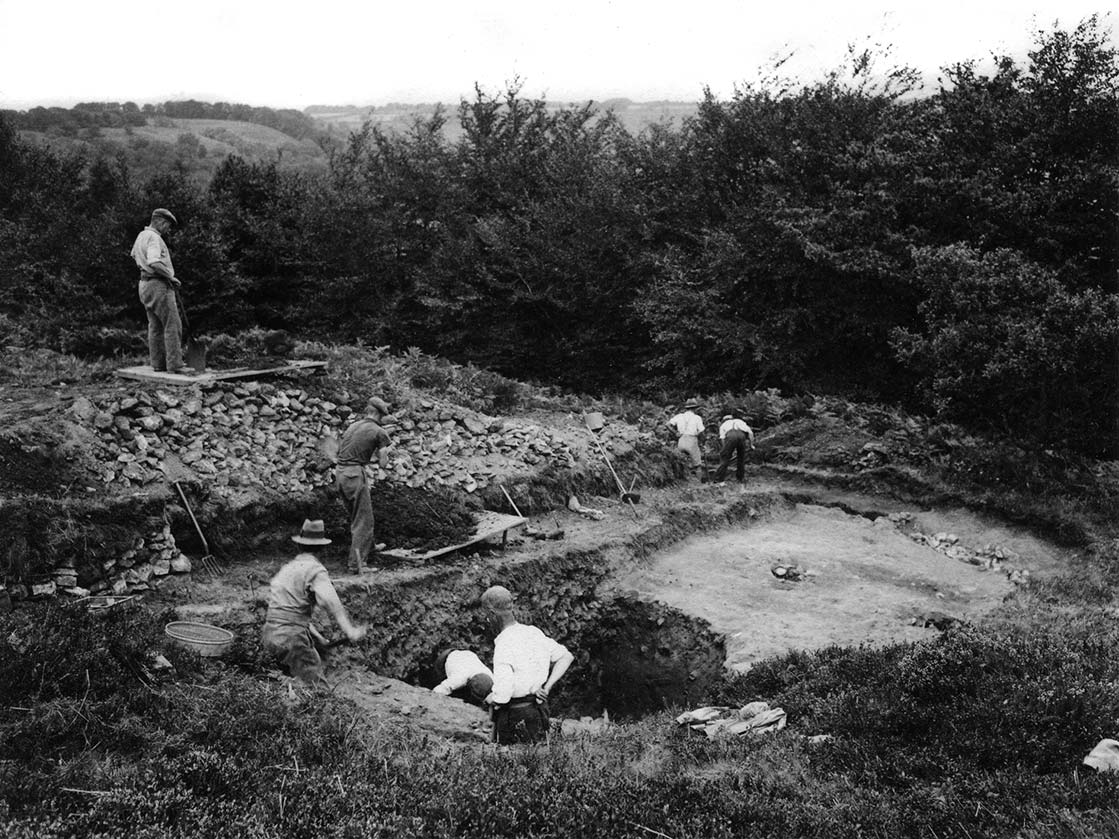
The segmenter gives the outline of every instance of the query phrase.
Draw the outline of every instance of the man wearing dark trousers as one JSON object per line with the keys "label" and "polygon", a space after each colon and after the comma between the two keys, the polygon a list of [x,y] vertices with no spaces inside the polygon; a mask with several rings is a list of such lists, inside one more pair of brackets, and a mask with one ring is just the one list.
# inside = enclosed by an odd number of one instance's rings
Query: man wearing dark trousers
{"label": "man wearing dark trousers", "polygon": [[536,627],[518,622],[513,614],[513,595],[503,586],[492,586],[482,595],[481,602],[488,609],[491,626],[498,631],[494,644],[493,689],[485,701],[493,706],[494,738],[498,744],[534,743],[545,739],[549,728],[548,697],[551,690],[567,671],[575,659],[565,646],[550,638]]}
{"label": "man wearing dark trousers", "polygon": [[744,472],[747,442],[750,450],[754,449],[754,433],[747,423],[741,418],[728,413],[723,418],[719,428],[719,436],[722,443],[720,454],[720,463],[714,477],[714,482],[723,482],[726,478],[727,472],[732,458],[736,460],[736,478],[739,483],[744,482]]}

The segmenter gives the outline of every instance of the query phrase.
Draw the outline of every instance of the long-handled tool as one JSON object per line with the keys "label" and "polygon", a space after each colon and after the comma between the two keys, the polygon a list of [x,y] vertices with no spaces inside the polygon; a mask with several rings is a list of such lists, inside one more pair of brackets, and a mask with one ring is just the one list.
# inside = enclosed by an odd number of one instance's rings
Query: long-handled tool
{"label": "long-handled tool", "polygon": [[180,482],[185,478],[190,478],[193,474],[182,462],[180,458],[174,453],[167,453],[164,457],[162,468],[166,478],[174,487],[190,517],[197,534],[202,542],[204,553],[198,564],[213,578],[219,575],[225,570],[212,554],[209,546]]}
{"label": "long-handled tool", "polygon": [[606,451],[593,428],[588,423],[588,428],[601,456],[602,456],[615,480],[619,490],[622,501],[629,503],[634,513],[635,518],[640,517],[634,503],[640,499],[640,495],[631,491],[627,490],[614,468]]}
{"label": "long-handled tool", "polygon": [[189,515],[203,546],[205,552],[199,561],[205,571],[212,577],[217,577],[225,570],[211,553],[208,543],[204,536],[190,504],[179,482],[175,479],[172,483],[176,489]]}
{"label": "long-handled tool", "polygon": [[500,488],[514,511],[518,517],[525,518],[510,495],[503,485],[500,485]]}
{"label": "long-handled tool", "polygon": [[176,301],[183,327],[185,338],[183,346],[184,360],[187,366],[191,367],[198,373],[203,373],[206,368],[206,356],[207,348],[205,343],[195,335],[190,326],[179,290],[174,290]]}

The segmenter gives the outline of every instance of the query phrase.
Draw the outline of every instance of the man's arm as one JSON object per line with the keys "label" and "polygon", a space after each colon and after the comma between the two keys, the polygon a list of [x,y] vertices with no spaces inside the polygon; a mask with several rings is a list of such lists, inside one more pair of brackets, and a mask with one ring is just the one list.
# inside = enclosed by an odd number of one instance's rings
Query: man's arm
{"label": "man's arm", "polygon": [[512,697],[513,669],[510,664],[502,664],[495,661],[493,669],[494,679],[493,687],[490,694],[485,698],[485,703],[498,705],[508,703]]}
{"label": "man's arm", "polygon": [[378,463],[382,469],[387,469],[389,462],[389,456],[388,449],[392,446],[392,441],[387,432],[381,429],[378,439],[378,447],[377,451]]}
{"label": "man's arm", "polygon": [[544,684],[535,694],[538,702],[544,702],[548,697],[550,691],[555,685],[565,674],[573,662],[574,658],[573,654],[565,648],[563,653],[556,661],[552,663],[548,679]]}
{"label": "man's arm", "polygon": [[468,678],[464,678],[457,676],[449,676],[432,690],[435,693],[448,696],[454,691],[466,686],[468,682]]}
{"label": "man's arm", "polygon": [[163,260],[163,249],[159,240],[153,238],[148,241],[145,251],[145,260],[148,264],[149,270],[157,276],[169,282],[177,288],[181,283],[174,275],[174,271],[171,265]]}
{"label": "man's arm", "polygon": [[335,588],[323,572],[316,579],[313,586],[317,601],[328,611],[339,627],[351,642],[357,642],[366,635],[366,628],[352,623],[336,592]]}
{"label": "man's arm", "polygon": [[750,427],[746,425],[746,432],[748,436],[750,444],[750,448],[753,449],[755,448],[755,440],[754,433]]}

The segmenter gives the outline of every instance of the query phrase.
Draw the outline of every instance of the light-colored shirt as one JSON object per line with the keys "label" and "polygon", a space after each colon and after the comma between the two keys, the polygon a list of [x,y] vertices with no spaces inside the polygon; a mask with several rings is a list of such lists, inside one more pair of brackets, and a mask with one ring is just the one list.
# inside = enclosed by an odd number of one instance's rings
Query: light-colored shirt
{"label": "light-colored shirt", "polygon": [[529,696],[542,687],[548,678],[552,665],[569,653],[565,646],[550,638],[535,626],[514,623],[503,630],[495,639],[493,676],[494,682],[491,697],[494,704],[504,704],[514,698]]}
{"label": "light-colored shirt", "polygon": [[266,622],[305,625],[310,623],[316,600],[314,590],[315,584],[321,580],[329,581],[329,574],[321,563],[313,557],[308,557],[294,559],[284,565],[271,580],[268,611]]}
{"label": "light-colored shirt", "polygon": [[343,434],[338,446],[337,461],[340,465],[367,465],[377,450],[391,444],[390,436],[373,419],[363,418],[352,423]]}
{"label": "light-colored shirt", "polygon": [[476,675],[483,674],[493,678],[493,673],[472,650],[455,650],[448,655],[445,664],[445,680],[432,689],[434,693],[449,695],[454,691],[466,686],[470,678]]}
{"label": "light-colored shirt", "polygon": [[679,436],[697,436],[705,431],[705,426],[700,416],[689,410],[674,416],[670,419],[668,424],[676,429]]}
{"label": "light-colored shirt", "polygon": [[169,277],[174,277],[174,271],[170,255],[163,238],[155,228],[148,226],[138,236],[131,251],[131,255],[145,278],[157,276],[163,276],[151,267],[156,263],[160,263]]}
{"label": "light-colored shirt", "polygon": [[752,430],[742,419],[733,418],[723,422],[719,428],[719,434],[720,440],[725,440],[726,435],[729,431],[734,430],[741,431],[752,436]]}

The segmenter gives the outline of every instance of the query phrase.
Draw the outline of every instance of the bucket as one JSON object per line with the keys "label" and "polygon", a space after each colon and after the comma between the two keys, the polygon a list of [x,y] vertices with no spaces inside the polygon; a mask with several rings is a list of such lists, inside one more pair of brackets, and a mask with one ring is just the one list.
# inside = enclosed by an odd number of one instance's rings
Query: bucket
{"label": "bucket", "polygon": [[585,421],[589,430],[596,433],[602,430],[605,425],[605,419],[602,413],[598,412],[585,413]]}

